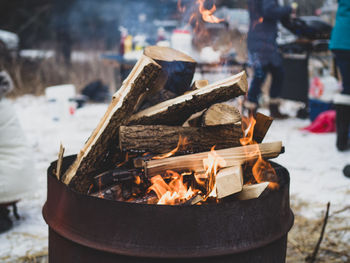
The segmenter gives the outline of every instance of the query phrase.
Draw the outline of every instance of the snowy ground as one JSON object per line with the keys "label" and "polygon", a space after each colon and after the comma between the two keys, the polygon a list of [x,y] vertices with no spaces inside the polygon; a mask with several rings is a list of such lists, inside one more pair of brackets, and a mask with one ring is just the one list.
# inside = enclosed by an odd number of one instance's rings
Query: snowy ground
{"label": "snowy ground", "polygon": [[[107,104],[91,104],[77,111],[75,115],[63,122],[56,122],[52,121],[45,98],[26,96],[14,101],[19,118],[33,150],[33,157],[37,166],[37,175],[39,179],[39,184],[35,193],[29,198],[20,202],[18,206],[21,219],[15,222],[15,227],[10,231],[0,235],[0,262],[16,262],[20,259],[32,255],[47,254],[47,226],[42,218],[41,210],[46,198],[46,170],[52,160],[56,160],[60,141],[66,148],[66,155],[77,153],[93,130],[107,108]],[[308,120],[291,119],[274,122],[265,140],[266,142],[278,140],[282,140],[287,151],[275,160],[289,170],[291,178],[291,186],[292,202],[306,201],[312,204],[306,212],[308,217],[319,217],[327,202],[330,201],[334,211],[350,205],[350,179],[345,178],[342,174],[342,169],[345,165],[350,163],[350,152],[344,153],[337,152],[335,148],[335,134],[327,134],[319,135],[311,134],[300,131],[301,128],[309,124]]]}

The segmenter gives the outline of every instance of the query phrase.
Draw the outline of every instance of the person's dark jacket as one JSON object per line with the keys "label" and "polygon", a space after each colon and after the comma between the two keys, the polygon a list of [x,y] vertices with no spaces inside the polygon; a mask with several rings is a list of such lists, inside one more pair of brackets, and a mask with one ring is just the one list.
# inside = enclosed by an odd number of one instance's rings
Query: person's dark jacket
{"label": "person's dark jacket", "polygon": [[250,59],[253,64],[260,63],[261,65],[265,65],[271,63],[278,66],[281,62],[276,41],[277,35],[277,22],[282,19],[288,17],[291,13],[293,9],[289,6],[279,6],[277,0],[248,0],[248,6],[250,18],[250,23],[247,42]]}

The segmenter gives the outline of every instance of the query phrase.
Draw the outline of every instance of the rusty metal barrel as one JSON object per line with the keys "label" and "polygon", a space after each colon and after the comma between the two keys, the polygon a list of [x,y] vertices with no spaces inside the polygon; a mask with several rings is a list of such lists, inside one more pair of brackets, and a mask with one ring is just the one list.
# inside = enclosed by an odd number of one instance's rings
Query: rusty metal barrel
{"label": "rusty metal barrel", "polygon": [[[273,162],[273,164],[280,181],[280,189],[272,191],[265,191],[263,195],[256,199],[242,201],[232,199],[216,204],[207,204],[192,206],[177,206],[138,204],[106,200],[80,194],[72,190],[56,178],[53,174],[57,162],[53,162],[48,169],[48,185],[47,200],[43,209],[43,216],[49,227],[49,263],[58,263],[123,262],[127,263],[140,262],[150,263],[173,262],[196,263],[253,262],[280,263],[285,262],[288,232],[292,226],[294,218],[289,203],[289,173],[285,168]],[[63,172],[74,160],[75,156],[64,157],[63,164]]]}

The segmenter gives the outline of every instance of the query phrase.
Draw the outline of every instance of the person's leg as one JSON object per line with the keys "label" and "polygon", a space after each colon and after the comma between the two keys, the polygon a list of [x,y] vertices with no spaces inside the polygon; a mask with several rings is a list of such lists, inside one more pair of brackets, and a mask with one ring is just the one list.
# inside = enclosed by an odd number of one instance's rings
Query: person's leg
{"label": "person's leg", "polygon": [[249,110],[249,112],[254,114],[255,113],[258,106],[258,100],[261,93],[261,89],[264,82],[266,78],[267,72],[267,68],[266,66],[264,67],[260,65],[256,65],[258,66],[254,66],[253,71],[254,71],[252,80],[248,91],[247,100],[245,103],[245,107]]}
{"label": "person's leg", "polygon": [[342,79],[343,89],[341,93],[336,95],[334,99],[335,106],[336,110],[336,120],[337,138],[336,145],[338,150],[342,151],[348,149],[348,143],[350,120],[350,51],[336,51],[334,52],[336,60],[336,63],[339,69]]}
{"label": "person's leg", "polygon": [[282,65],[278,65],[278,66],[274,65],[270,64],[272,65],[269,65],[269,70],[271,74],[272,80],[269,95],[270,93],[270,103],[269,105],[271,118],[272,117],[281,119],[289,117],[287,115],[280,113],[279,109],[280,101],[280,97],[283,83],[284,75],[284,71]]}

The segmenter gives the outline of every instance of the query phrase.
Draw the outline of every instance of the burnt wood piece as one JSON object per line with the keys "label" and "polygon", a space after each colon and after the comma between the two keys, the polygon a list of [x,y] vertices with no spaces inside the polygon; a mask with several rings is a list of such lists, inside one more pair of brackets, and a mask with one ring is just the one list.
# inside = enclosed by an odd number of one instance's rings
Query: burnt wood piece
{"label": "burnt wood piece", "polygon": [[273,118],[258,112],[256,115],[256,123],[254,129],[253,138],[257,143],[261,143],[263,140],[271,125],[273,121]]}
{"label": "burnt wood piece", "polygon": [[146,161],[148,161],[152,159],[154,155],[155,154],[152,154],[148,153],[148,154],[134,158],[133,157],[133,162],[134,168],[143,168]]}
{"label": "burnt wood piece", "polygon": [[136,176],[140,176],[142,172],[140,171],[142,170],[132,169],[127,169],[118,167],[112,170],[103,173],[94,177],[94,189],[97,191],[103,189],[108,186],[117,184],[118,183],[128,182],[132,182],[134,181]]}
{"label": "burnt wood piece", "polygon": [[181,52],[171,48],[165,47],[154,46],[150,46],[145,48],[144,53],[147,57],[151,58],[159,64],[162,68],[162,72],[166,77],[166,82],[163,89],[170,91],[178,96],[183,94],[186,91],[190,89],[193,77],[195,71],[196,63],[194,59],[187,55]]}
{"label": "burnt wood piece", "polygon": [[217,149],[239,146],[241,145],[239,139],[242,138],[242,130],[240,125],[223,125],[207,127],[187,127],[175,126],[153,125],[137,125],[135,126],[121,126],[119,132],[119,145],[121,150],[129,152],[135,150],[139,152],[166,153],[176,148],[179,141],[179,137],[186,138],[188,143],[183,148],[192,152],[201,152],[208,151],[215,145]]}
{"label": "burnt wood piece", "polygon": [[238,109],[232,105],[225,103],[218,103],[211,106],[203,113],[202,120],[202,126],[211,126],[218,125],[233,124],[241,121],[241,115]]}
{"label": "burnt wood piece", "polygon": [[145,204],[157,204],[158,200],[158,198],[154,192],[150,192],[143,196],[142,197],[132,198],[128,200],[126,201],[130,203]]}
{"label": "burnt wood piece", "polygon": [[100,191],[95,192],[89,195],[92,196],[104,199],[118,201],[124,201],[124,199],[122,193],[122,186],[118,184],[117,184],[104,189]]}
{"label": "burnt wood piece", "polygon": [[214,103],[222,102],[247,93],[248,87],[245,71],[228,78],[217,82],[200,89],[161,103],[139,112],[133,115],[130,119],[128,125],[169,125],[174,126],[183,124],[189,116],[210,106]]}
{"label": "burnt wood piece", "polygon": [[[216,151],[219,156],[225,160],[225,166],[220,168],[230,167],[243,164],[245,162],[258,159],[260,155],[259,150],[261,153],[261,157],[264,159],[268,159],[277,157],[281,153],[282,149],[282,142],[278,141],[279,142],[256,144],[219,150]],[[184,156],[180,156],[168,158],[157,160],[152,160],[145,163],[145,172],[146,176],[151,177],[155,175],[164,173],[167,170],[173,170],[179,172],[187,171],[202,172],[205,170],[203,164],[203,159],[208,158],[209,152],[204,152]]]}
{"label": "burnt wood piece", "polygon": [[155,61],[143,55],[136,64],[127,78],[123,83],[121,88],[115,93],[111,102],[105,114],[78,155],[77,158],[64,175],[63,180],[64,184],[69,184],[72,188],[80,193],[86,193],[92,182],[92,175],[99,171],[105,170],[110,164],[109,160],[114,159],[119,155],[117,142],[119,127],[127,122],[129,118],[135,110],[136,104],[139,104],[140,98],[144,98],[144,94],[149,93],[161,72],[161,68]]}

